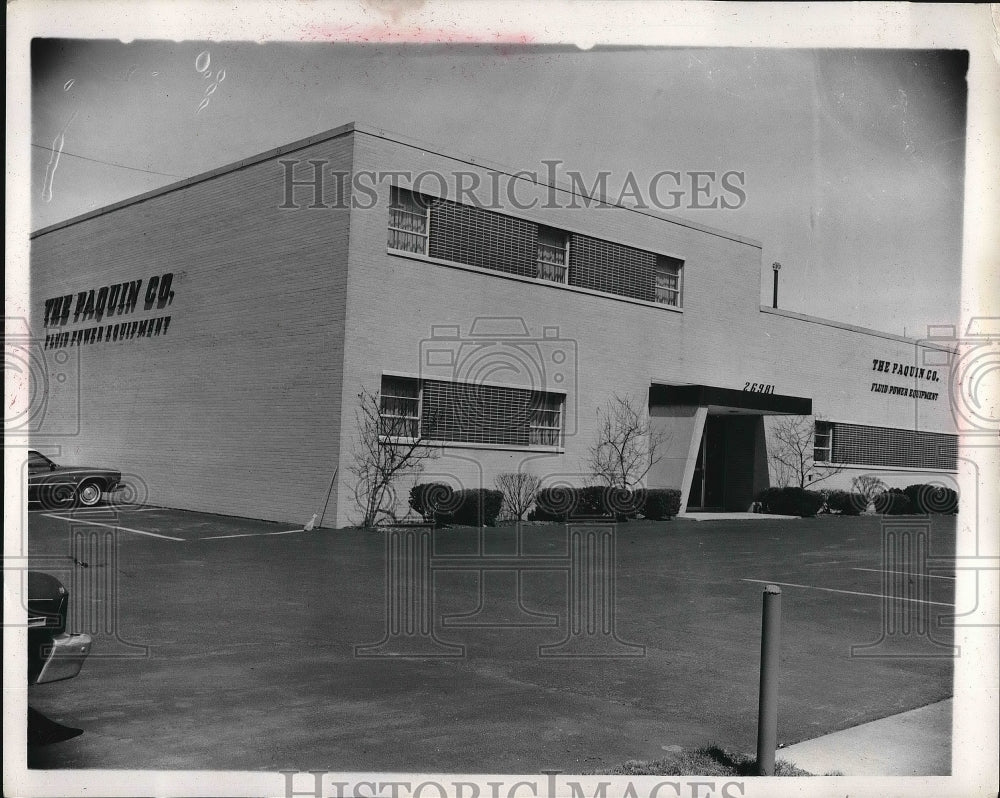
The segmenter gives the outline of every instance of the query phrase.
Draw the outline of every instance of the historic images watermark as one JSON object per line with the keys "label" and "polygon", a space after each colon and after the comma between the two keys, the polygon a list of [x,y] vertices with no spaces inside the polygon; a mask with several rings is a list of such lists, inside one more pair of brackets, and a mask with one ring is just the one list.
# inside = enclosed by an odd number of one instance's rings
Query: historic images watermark
{"label": "historic images watermark", "polygon": [[[5,438],[23,437],[26,441],[29,435],[33,442],[71,437],[79,434],[81,413],[81,387],[80,355],[76,350],[65,348],[46,351],[45,338],[32,335],[28,319],[21,317],[5,317],[4,354],[4,382],[17,395],[17,400],[5,404],[3,417]],[[53,406],[58,406],[58,412],[49,412]]]}
{"label": "historic images watermark", "polygon": [[[554,446],[577,431],[579,354],[576,340],[562,336],[559,326],[531,328],[523,317],[498,317],[475,317],[465,331],[459,324],[433,325],[430,336],[419,341],[420,378],[423,382],[448,383],[461,392],[454,402],[458,420],[469,429],[496,427],[497,401],[503,401],[507,428],[520,425],[527,429],[534,428],[538,443],[545,439]],[[501,400],[495,393],[513,390],[531,393]],[[554,403],[549,410],[543,407],[547,394]],[[552,438],[544,439],[543,429],[553,429]],[[542,422],[547,420],[553,422],[546,427]]]}
{"label": "historic images watermark", "polygon": [[[147,658],[151,654],[148,646],[129,639],[123,627],[123,608],[129,606],[123,595],[119,559],[121,536],[118,512],[113,505],[96,515],[87,512],[86,518],[73,518],[71,510],[51,516],[67,522],[68,553],[4,557],[3,569],[21,580],[22,604],[28,609],[27,575],[29,571],[41,571],[57,578],[67,590],[66,632],[88,634],[94,640],[88,658]],[[30,620],[24,625],[30,628]]]}
{"label": "historic images watermark", "polygon": [[[484,528],[479,528],[475,550],[455,552],[442,544],[431,524],[385,527],[385,628],[381,641],[355,646],[355,656],[362,658],[437,657],[465,657],[465,645],[440,639],[440,627],[459,635],[463,629],[555,628],[552,642],[538,646],[538,656],[609,658],[645,656],[645,646],[623,641],[617,633],[616,602],[616,526],[612,523],[566,524],[563,550],[545,554],[531,553],[523,543],[524,526],[516,527],[517,543],[510,553],[489,553]],[[434,574],[443,572],[475,574],[478,588],[473,611],[437,617]],[[526,607],[522,595],[522,576],[542,572],[565,576],[565,607],[558,613],[539,612]]]}
{"label": "historic images watermark", "polygon": [[279,770],[284,777],[284,798],[347,798],[352,795],[361,798],[499,798],[556,798],[561,795],[576,798],[608,798],[615,795],[624,798],[742,798],[746,792],[746,781],[706,778],[661,779],[657,777],[633,779],[563,776],[560,771],[543,771],[541,776],[477,782],[460,778],[423,779],[417,780],[405,779],[344,780],[337,774],[322,770]]}
{"label": "historic images watermark", "polygon": [[[939,480],[924,486],[919,503],[928,513],[953,513],[956,496],[960,502],[962,522],[974,532],[972,549],[954,553],[935,550],[932,516],[884,516],[881,524],[882,550],[881,576],[882,626],[877,640],[850,648],[854,657],[959,657],[961,649],[945,639],[948,628],[996,626],[984,620],[981,596],[993,594],[988,582],[1000,572],[996,558],[985,553],[988,548],[982,540],[980,489],[987,488],[973,455],[977,449],[1000,447],[1000,317],[973,317],[962,336],[954,325],[930,325],[920,348],[921,360],[912,367],[918,373],[944,374],[951,413],[959,436],[956,474],[967,474],[966,491],[959,493]],[[971,575],[973,607],[960,607],[957,585],[963,571]],[[914,423],[920,428],[919,402]]]}
{"label": "historic images watermark", "polygon": [[944,556],[934,551],[932,544],[932,522],[930,516],[884,516],[881,525],[881,618],[882,626],[877,641],[851,646],[851,656],[861,658],[879,657],[886,658],[955,657],[961,650],[941,638],[945,621],[951,618],[953,603],[944,599],[953,594],[954,557]]}
{"label": "historic images watermark", "polygon": [[[599,519],[559,527],[563,538],[556,551],[544,555],[532,552],[525,544],[525,528],[518,518],[512,547],[504,551],[490,551],[486,528],[478,527],[475,549],[456,552],[441,544],[447,533],[429,524],[386,527],[386,609],[384,637],[379,642],[355,646],[356,657],[465,656],[465,645],[440,639],[440,628],[455,633],[464,628],[561,627],[551,642],[538,646],[539,657],[643,657],[645,647],[621,640],[616,630],[616,525]],[[476,317],[466,332],[458,325],[436,325],[419,344],[419,374],[390,378],[411,383],[409,410],[398,409],[393,412],[411,414],[421,437],[470,443],[483,440],[515,450],[559,452],[565,436],[576,432],[577,343],[560,335],[558,326],[534,330],[520,317]],[[475,575],[478,596],[473,610],[438,617],[435,599],[435,573]],[[541,572],[564,577],[566,587],[565,602],[558,613],[533,611],[523,601],[523,578]],[[432,485],[482,488],[482,469],[475,463],[454,463],[433,476]],[[587,475],[579,474],[576,481],[582,485]]]}
{"label": "historic images watermark", "polygon": [[1000,317],[975,317],[970,320],[963,335],[954,325],[928,325],[926,338],[920,341],[923,360],[918,366],[950,371],[948,382],[950,407],[963,447],[1000,447]]}
{"label": "historic images watermark", "polygon": [[[662,170],[647,176],[628,171],[621,175],[603,169],[589,178],[578,171],[563,169],[564,161],[557,159],[542,159],[545,170],[508,173],[493,169],[440,171],[382,170],[345,170],[333,168],[326,159],[283,159],[278,161],[282,169],[283,190],[281,208],[290,210],[344,208],[369,209],[378,205],[380,185],[395,185],[408,188],[417,194],[440,197],[485,210],[569,209],[622,206],[645,210],[738,210],[747,202],[746,174],[738,170]],[[543,187],[545,196],[541,197],[531,187]]]}

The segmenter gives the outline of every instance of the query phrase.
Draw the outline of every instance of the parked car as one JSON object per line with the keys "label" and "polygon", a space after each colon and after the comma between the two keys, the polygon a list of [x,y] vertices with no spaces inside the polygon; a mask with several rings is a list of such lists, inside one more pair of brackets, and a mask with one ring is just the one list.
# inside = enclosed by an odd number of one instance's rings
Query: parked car
{"label": "parked car", "polygon": [[40,502],[49,507],[64,507],[78,504],[87,507],[96,506],[101,500],[103,495],[112,491],[121,484],[121,472],[111,469],[80,466],[61,466],[35,450],[29,450],[28,471],[28,500]]}
{"label": "parked car", "polygon": [[70,634],[66,632],[69,596],[67,590],[57,578],[41,572],[28,571],[28,630],[27,673],[29,685],[49,683],[74,677],[79,673],[92,645],[92,637],[87,634]]}

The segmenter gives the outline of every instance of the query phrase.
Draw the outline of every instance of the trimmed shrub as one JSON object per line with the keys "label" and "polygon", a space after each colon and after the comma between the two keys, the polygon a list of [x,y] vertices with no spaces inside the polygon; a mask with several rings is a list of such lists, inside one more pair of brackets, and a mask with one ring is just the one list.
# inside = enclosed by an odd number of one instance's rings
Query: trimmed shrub
{"label": "trimmed shrub", "polygon": [[578,500],[570,518],[614,518],[620,521],[625,521],[636,517],[642,500],[642,491],[634,492],[625,488],[602,485],[584,486],[578,489]]}
{"label": "trimmed shrub", "polygon": [[663,520],[673,518],[678,514],[680,507],[681,491],[676,489],[648,489],[644,493],[640,511],[647,520]]}
{"label": "trimmed shrub", "polygon": [[849,516],[858,516],[866,507],[865,499],[861,494],[840,490],[836,490],[829,493],[827,499],[827,505],[830,511],[838,512],[842,515]]}
{"label": "trimmed shrub", "polygon": [[579,500],[579,492],[576,487],[558,485],[556,486],[543,488],[538,491],[535,498],[535,506],[529,514],[529,520],[548,521],[565,521],[574,511]]}
{"label": "trimmed shrub", "polygon": [[442,522],[452,525],[469,526],[494,526],[503,502],[503,495],[501,491],[489,489],[466,489],[455,492],[453,506],[449,512],[441,512],[438,517]]}
{"label": "trimmed shrub", "polygon": [[569,486],[557,486],[540,489],[536,495],[534,508],[529,514],[528,519],[534,521],[567,521],[572,519],[611,518],[622,521],[634,518],[639,514],[645,492],[598,485],[581,487]]}
{"label": "trimmed shrub", "polygon": [[912,514],[914,510],[912,503],[908,496],[899,489],[892,488],[876,497],[874,501],[875,511],[880,514],[887,515],[901,515]]}
{"label": "trimmed shrub", "polygon": [[579,518],[590,517],[603,517],[607,514],[605,498],[606,486],[592,485],[576,488],[577,498],[571,517]]}
{"label": "trimmed shrub", "polygon": [[409,506],[427,522],[434,522],[444,514],[448,513],[455,508],[455,493],[451,487],[444,483],[420,483],[413,486],[409,493]]}
{"label": "trimmed shrub", "polygon": [[608,512],[618,520],[623,521],[637,518],[645,504],[647,491],[641,488],[634,490],[622,488],[607,488],[605,494],[605,506]]}
{"label": "trimmed shrub", "polygon": [[789,487],[779,488],[775,487],[764,489],[754,498],[761,503],[764,513],[783,515],[792,515],[804,517],[810,517],[815,515],[825,503],[823,494],[817,491],[812,491],[796,487]]}
{"label": "trimmed shrub", "polygon": [[956,491],[941,484],[927,483],[908,485],[903,491],[911,501],[914,511],[923,514],[957,514],[959,497]]}

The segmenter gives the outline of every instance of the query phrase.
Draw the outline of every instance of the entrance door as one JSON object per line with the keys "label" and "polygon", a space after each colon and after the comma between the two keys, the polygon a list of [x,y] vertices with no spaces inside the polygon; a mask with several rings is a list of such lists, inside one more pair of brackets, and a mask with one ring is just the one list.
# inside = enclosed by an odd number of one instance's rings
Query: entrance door
{"label": "entrance door", "polygon": [[721,510],[724,505],[725,420],[721,417],[709,415],[706,419],[705,428],[696,461],[687,505],[689,509],[712,509]]}

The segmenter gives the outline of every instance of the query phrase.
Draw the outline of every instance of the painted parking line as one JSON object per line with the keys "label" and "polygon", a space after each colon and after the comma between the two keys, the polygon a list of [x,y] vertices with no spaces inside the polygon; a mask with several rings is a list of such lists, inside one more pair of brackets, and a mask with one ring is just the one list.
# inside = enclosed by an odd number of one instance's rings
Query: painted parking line
{"label": "painted parking line", "polygon": [[893,570],[885,570],[881,569],[856,567],[852,570],[871,572],[895,574],[902,574],[912,576],[917,576],[940,579],[955,580],[956,577],[952,576],[925,574],[918,574],[913,572]]}
{"label": "painted parking line", "polygon": [[955,607],[954,603],[933,601],[899,596],[887,596],[882,594],[853,591],[812,586],[793,583],[777,582],[778,581],[743,578],[741,581],[764,584],[768,584],[834,593],[880,598],[885,600],[906,601],[916,603]]}
{"label": "painted parking line", "polygon": [[262,536],[287,535],[306,531],[304,528],[291,530],[259,533],[245,533],[197,538],[196,540],[214,540],[238,538]]}
{"label": "painted parking line", "polygon": [[88,515],[114,515],[120,513],[130,513],[149,512],[159,510],[162,508],[148,507],[138,508],[118,507],[120,508],[101,507],[95,507],[61,511],[57,510],[54,512],[59,512],[67,516]]}
{"label": "painted parking line", "polygon": [[[82,508],[71,510],[52,510],[56,512],[72,513],[73,515],[86,514],[101,514],[132,513],[158,511],[159,510],[166,511],[168,508],[150,507],[141,507],[104,507]],[[44,514],[51,511],[44,507],[39,507],[35,509],[29,509],[29,513]]]}
{"label": "painted parking line", "polygon": [[130,532],[141,535],[182,542],[186,539],[137,529],[125,527],[114,523],[105,523],[52,514],[42,514],[46,517],[71,522],[77,524],[83,524],[103,527]]}
{"label": "painted parking line", "polygon": [[147,512],[160,510],[164,510],[167,508],[162,508],[150,506],[108,506],[104,507],[97,507],[73,510],[74,513],[87,512],[93,513],[106,512]]}

